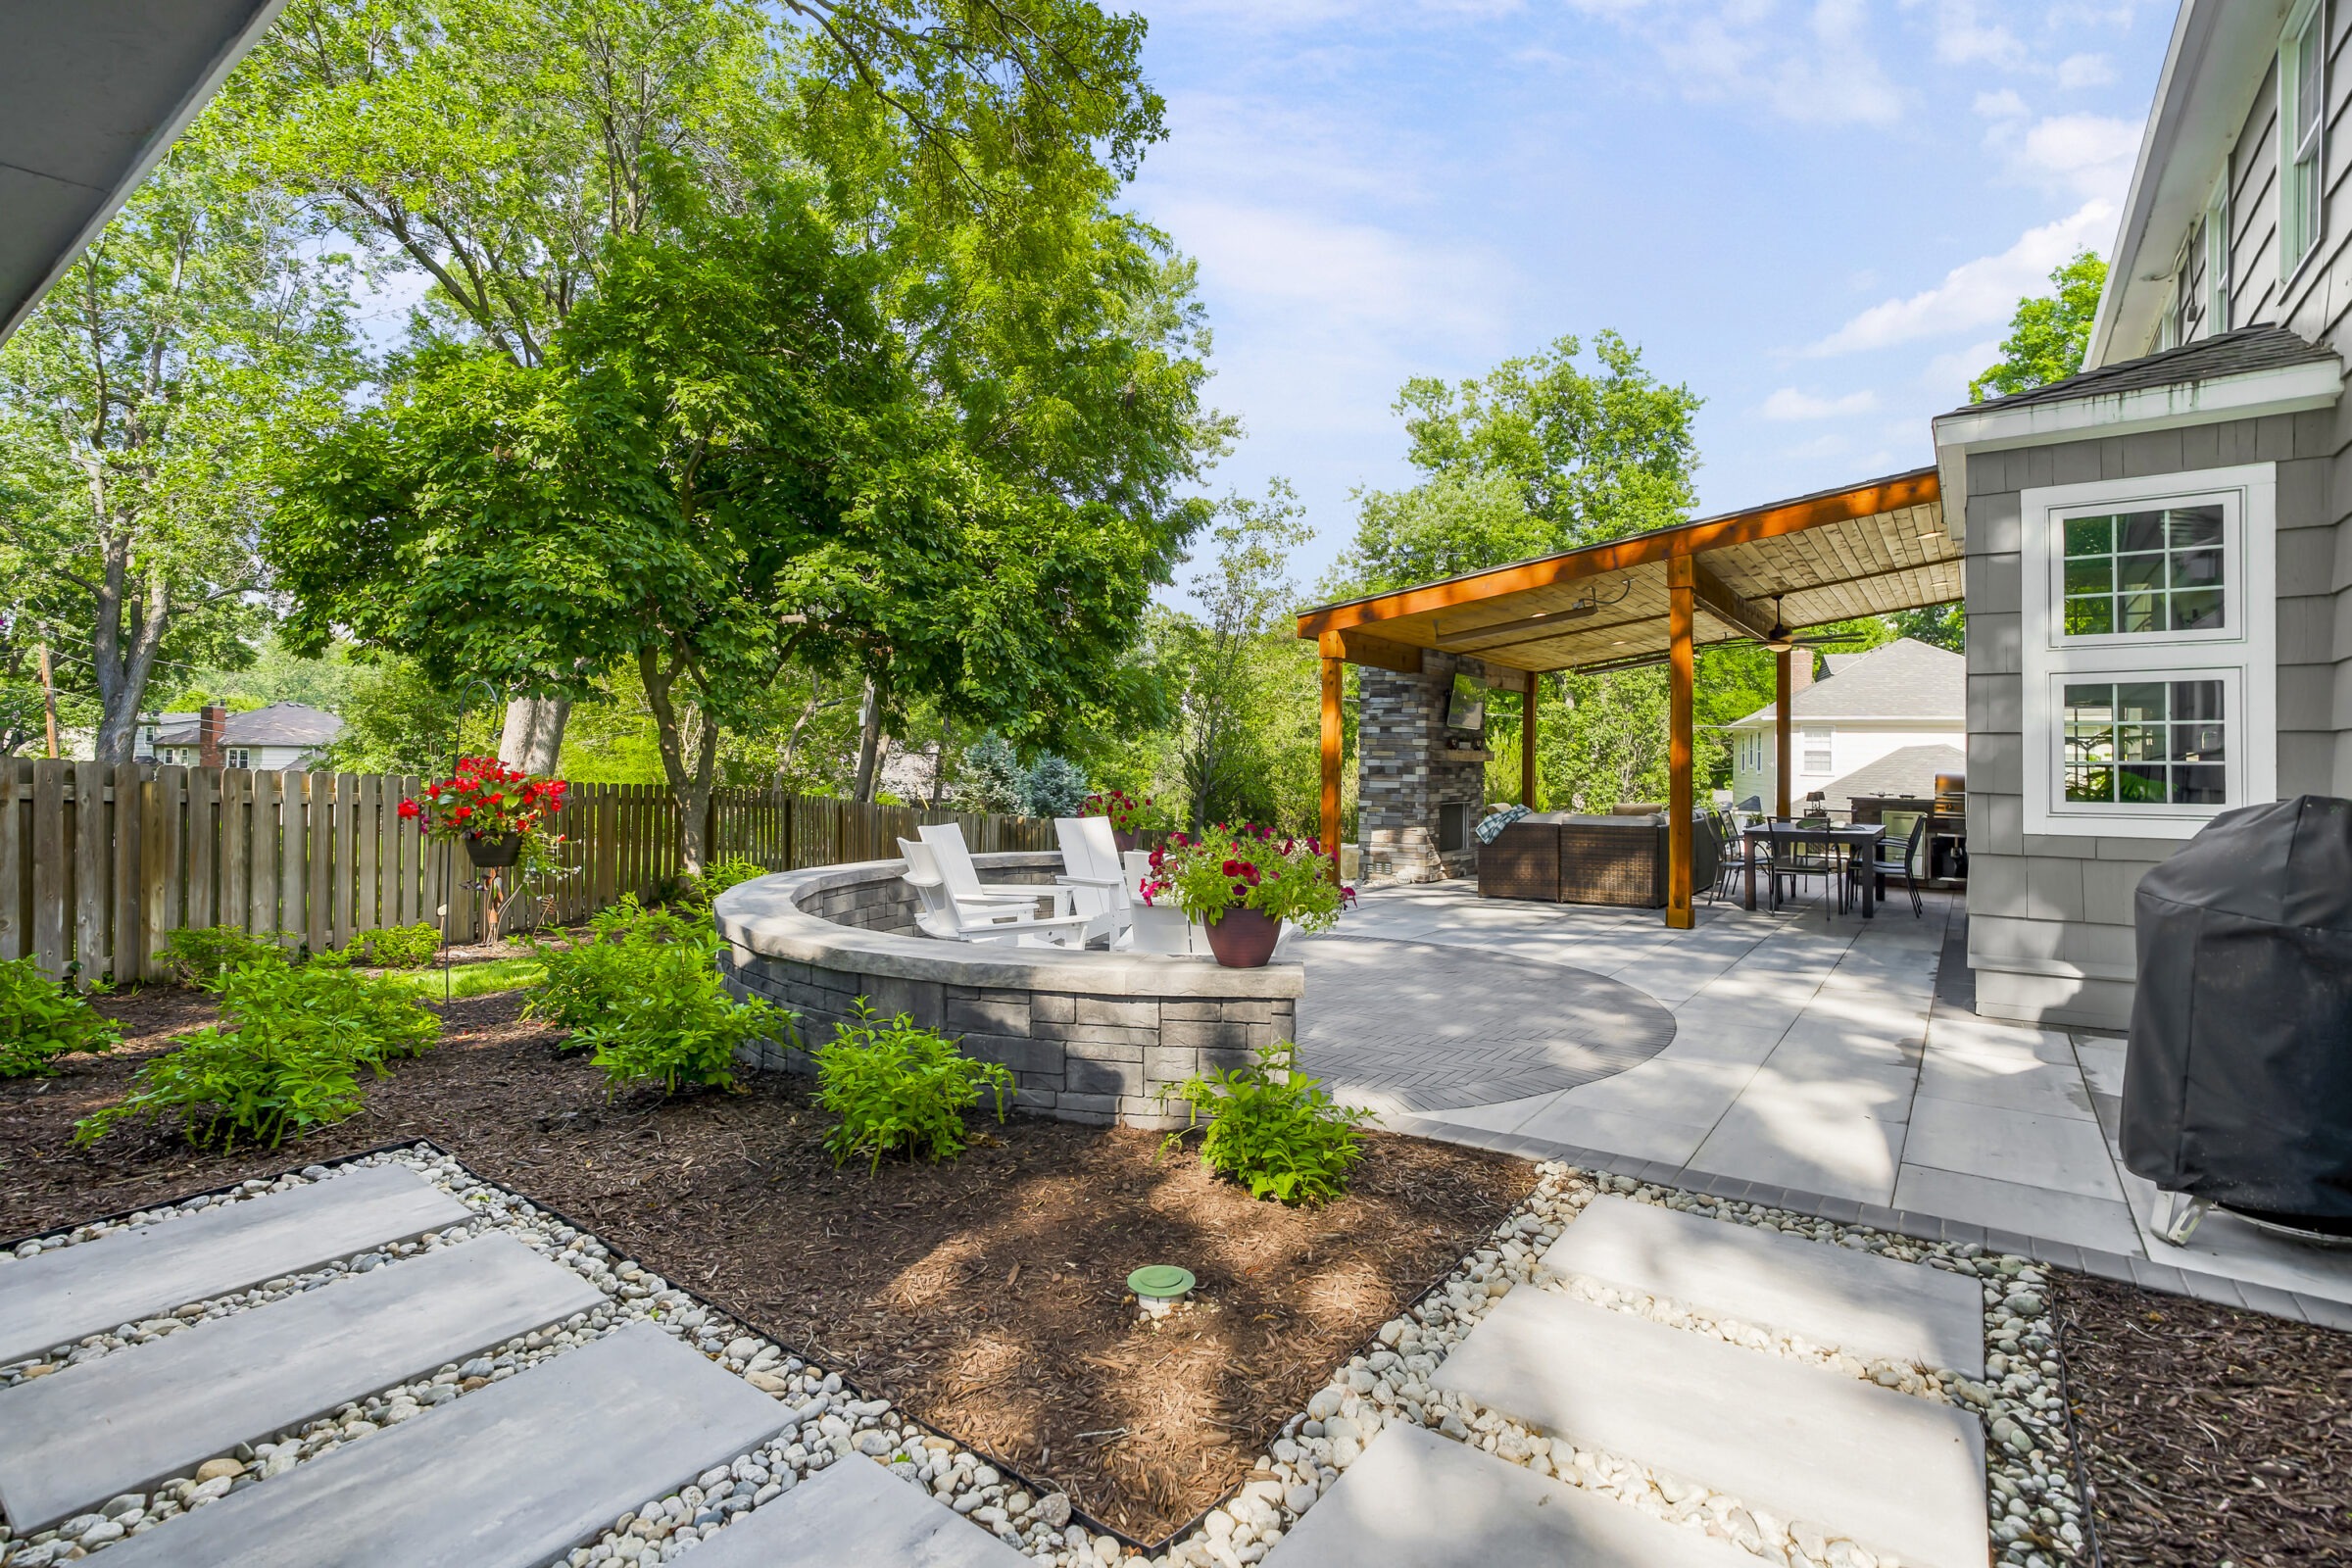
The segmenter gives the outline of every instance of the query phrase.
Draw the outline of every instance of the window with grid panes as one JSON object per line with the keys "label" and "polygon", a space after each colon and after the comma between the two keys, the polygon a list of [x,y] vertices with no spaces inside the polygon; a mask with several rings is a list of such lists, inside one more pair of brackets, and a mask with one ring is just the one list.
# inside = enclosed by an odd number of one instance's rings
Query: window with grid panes
{"label": "window with grid panes", "polygon": [[2225,625],[2224,512],[2218,503],[2069,518],[2065,522],[2063,631],[2068,637],[2217,629]]}
{"label": "window with grid panes", "polygon": [[2065,799],[2071,803],[2217,806],[2227,803],[2227,722],[2224,684],[2219,678],[2164,681],[2067,681],[2065,685]]}
{"label": "window with grid panes", "polygon": [[2325,4],[2312,0],[2293,16],[2279,58],[2280,212],[2281,276],[2291,276],[2316,247],[2322,231],[2325,119]]}

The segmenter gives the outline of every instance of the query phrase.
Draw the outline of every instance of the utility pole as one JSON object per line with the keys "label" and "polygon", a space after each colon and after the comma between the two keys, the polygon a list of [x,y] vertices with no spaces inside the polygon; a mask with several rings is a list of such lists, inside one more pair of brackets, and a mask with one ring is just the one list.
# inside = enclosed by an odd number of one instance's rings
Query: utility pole
{"label": "utility pole", "polygon": [[57,720],[57,702],[49,651],[45,642],[37,646],[38,672],[43,686],[46,726],[47,757],[53,760],[60,756]]}

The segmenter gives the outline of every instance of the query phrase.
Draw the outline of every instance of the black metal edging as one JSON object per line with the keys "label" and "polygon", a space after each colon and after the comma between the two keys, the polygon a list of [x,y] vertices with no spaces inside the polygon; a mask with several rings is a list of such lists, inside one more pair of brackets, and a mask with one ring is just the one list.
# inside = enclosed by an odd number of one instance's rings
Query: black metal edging
{"label": "black metal edging", "polygon": [[2071,1315],[2058,1319],[2054,1345],[2060,1369],[2060,1394],[2070,1453],[2070,1468],[2082,1513],[2084,1541],[2088,1547],[2091,1568],[2106,1568],[2096,1519],[2096,1489],[2090,1475],[2087,1455],[2076,1418],[2072,1390],[2072,1368],[2066,1352],[2066,1339],[2076,1326]]}

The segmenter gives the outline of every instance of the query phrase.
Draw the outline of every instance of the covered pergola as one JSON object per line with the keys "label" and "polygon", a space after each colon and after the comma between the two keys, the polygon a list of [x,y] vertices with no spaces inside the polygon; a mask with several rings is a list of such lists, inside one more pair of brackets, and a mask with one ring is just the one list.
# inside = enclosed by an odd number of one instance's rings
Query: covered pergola
{"label": "covered pergola", "polygon": [[1760,644],[1777,652],[1779,815],[1789,815],[1791,637],[1808,627],[1954,601],[1963,597],[1961,546],[1944,525],[1936,469],[1927,468],[1642,533],[1587,548],[1312,610],[1298,617],[1298,636],[1317,641],[1321,657],[1321,817],[1324,842],[1340,842],[1342,664],[1349,662],[1417,675],[1428,651],[1475,657],[1486,667],[1523,676],[1522,800],[1534,800],[1537,674],[1563,670],[1601,672],[1665,662],[1670,670],[1669,927],[1692,924],[1692,691],[1695,649],[1729,641]]}

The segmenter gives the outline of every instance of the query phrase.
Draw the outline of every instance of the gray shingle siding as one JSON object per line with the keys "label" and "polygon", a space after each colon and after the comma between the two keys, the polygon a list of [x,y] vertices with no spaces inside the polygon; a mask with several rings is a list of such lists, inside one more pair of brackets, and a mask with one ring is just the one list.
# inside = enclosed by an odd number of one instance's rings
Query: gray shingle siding
{"label": "gray shingle siding", "polygon": [[1967,544],[1969,713],[1970,962],[1975,969],[1981,1013],[2109,1028],[2127,1024],[2133,987],[2133,895],[2141,875],[2179,847],[2175,841],[2112,837],[2045,837],[2024,833],[2020,575],[2021,491],[2032,487],[2267,462],[2278,463],[2278,754],[2279,794],[2352,794],[2352,532],[2340,522],[2352,494],[2352,411],[2337,410],[2227,421],[2176,430],[1973,455],[1968,460]]}

